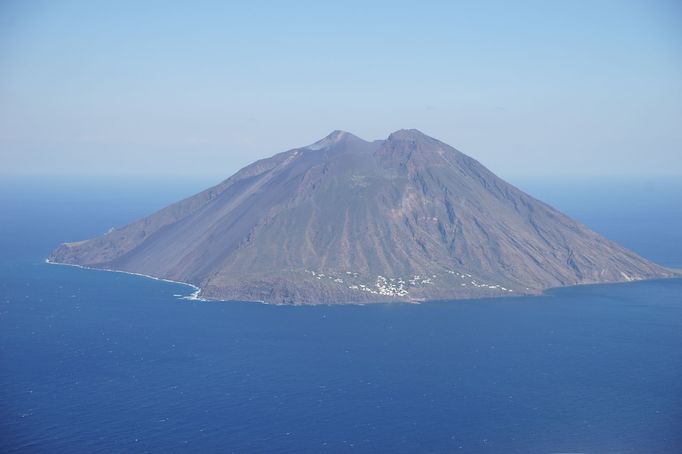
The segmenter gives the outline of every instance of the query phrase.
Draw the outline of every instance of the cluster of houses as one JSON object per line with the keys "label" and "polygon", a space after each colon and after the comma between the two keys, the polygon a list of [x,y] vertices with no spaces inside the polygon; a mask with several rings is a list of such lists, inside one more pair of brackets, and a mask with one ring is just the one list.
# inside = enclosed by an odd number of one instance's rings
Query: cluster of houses
{"label": "cluster of houses", "polygon": [[[338,284],[346,284],[350,290],[362,291],[377,295],[388,296],[396,296],[403,297],[409,294],[408,288],[420,287],[426,285],[433,284],[438,275],[425,276],[417,275],[406,278],[389,278],[379,275],[373,284],[363,283],[356,282],[360,277],[357,272],[345,271],[345,281],[342,277],[329,274],[321,273],[306,269],[305,272],[310,274],[315,278],[319,280],[329,280]],[[483,283],[473,279],[471,274],[458,272],[453,270],[445,270],[450,274],[468,282],[462,282],[460,285],[464,287],[468,286],[510,292],[514,291],[497,284],[493,284]]]}

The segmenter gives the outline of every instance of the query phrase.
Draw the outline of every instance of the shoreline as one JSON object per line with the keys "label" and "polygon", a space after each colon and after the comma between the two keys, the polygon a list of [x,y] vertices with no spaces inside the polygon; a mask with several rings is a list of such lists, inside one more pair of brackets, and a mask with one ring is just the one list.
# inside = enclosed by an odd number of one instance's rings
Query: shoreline
{"label": "shoreline", "polygon": [[53,262],[46,258],[43,263],[53,265],[57,265],[74,267],[82,269],[90,270],[111,272],[132,275],[169,283],[179,284],[191,287],[194,291],[189,295],[179,297],[179,299],[183,299],[197,301],[210,301],[199,296],[201,288],[193,284],[185,282],[162,278],[149,275],[121,270],[90,267],[82,265],[57,262]]}
{"label": "shoreline", "polygon": [[607,285],[630,284],[649,281],[682,279],[682,275],[678,275],[656,277],[623,281],[581,283],[563,286],[551,287],[543,289],[538,294],[528,293],[510,295],[488,296],[475,297],[459,299],[445,299],[423,300],[401,301],[386,301],[329,303],[307,304],[292,304],[270,303],[260,300],[236,300],[212,299],[199,297],[201,288],[193,284],[185,282],[162,278],[144,274],[120,270],[90,267],[83,265],[53,262],[46,258],[43,262],[52,265],[58,265],[74,267],[82,269],[100,271],[119,273],[142,277],[159,281],[183,285],[190,287],[194,290],[190,295],[182,296],[175,296],[179,299],[207,302],[227,302],[231,301],[262,304],[270,306],[280,306],[284,307],[289,306],[295,307],[310,306],[334,306],[343,305],[362,306],[376,304],[403,304],[418,305],[431,302],[474,301],[492,299],[513,299],[527,297],[532,297],[545,296],[553,291],[570,288]]}

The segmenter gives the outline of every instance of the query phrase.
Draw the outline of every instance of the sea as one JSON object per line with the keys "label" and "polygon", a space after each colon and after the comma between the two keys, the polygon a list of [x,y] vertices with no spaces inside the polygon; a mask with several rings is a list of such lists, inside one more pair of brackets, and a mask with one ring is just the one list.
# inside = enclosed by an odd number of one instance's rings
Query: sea
{"label": "sea", "polygon": [[[188,286],[125,274],[46,264],[45,257],[59,243],[92,237],[136,219],[209,185],[213,181],[116,178],[62,179],[12,177],[0,183],[0,453],[191,452],[281,453],[682,453],[682,280],[675,279],[554,289],[541,296],[424,303],[293,307],[241,302],[206,302],[183,299],[194,291]],[[676,179],[520,179],[514,184],[616,241],[661,264],[682,269],[682,182]]]}

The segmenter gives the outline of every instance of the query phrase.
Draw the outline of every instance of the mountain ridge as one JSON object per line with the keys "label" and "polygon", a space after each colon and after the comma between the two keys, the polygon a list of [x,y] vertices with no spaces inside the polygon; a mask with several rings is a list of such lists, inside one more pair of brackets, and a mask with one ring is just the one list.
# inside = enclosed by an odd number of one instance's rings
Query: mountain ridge
{"label": "mountain ridge", "polygon": [[251,300],[275,303],[301,304],[450,299],[539,293],[545,289],[559,286],[670,277],[675,274],[616,244],[498,178],[481,163],[450,146],[411,128],[393,132],[387,139],[369,142],[340,129],[307,147],[295,148],[250,164],[217,185],[95,239],[60,245],[48,258],[53,262],[132,272],[189,283],[201,288],[200,296],[209,299]]}

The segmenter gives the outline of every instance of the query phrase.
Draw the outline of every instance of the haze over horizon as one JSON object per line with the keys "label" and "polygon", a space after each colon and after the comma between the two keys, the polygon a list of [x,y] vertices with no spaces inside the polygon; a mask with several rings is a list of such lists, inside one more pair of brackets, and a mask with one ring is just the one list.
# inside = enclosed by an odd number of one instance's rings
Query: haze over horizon
{"label": "haze over horizon", "polygon": [[349,3],[331,6],[308,1],[284,5],[262,1],[245,4],[137,2],[96,3],[81,1],[64,2],[3,2],[0,6],[0,154],[3,175],[229,176],[244,165],[282,151],[312,143],[340,128],[367,140],[384,139],[394,130],[413,127],[454,146],[502,176],[633,176],[658,177],[682,175],[682,6],[672,1],[575,2],[568,4],[486,2],[482,4],[427,2],[418,7],[402,2]]}

